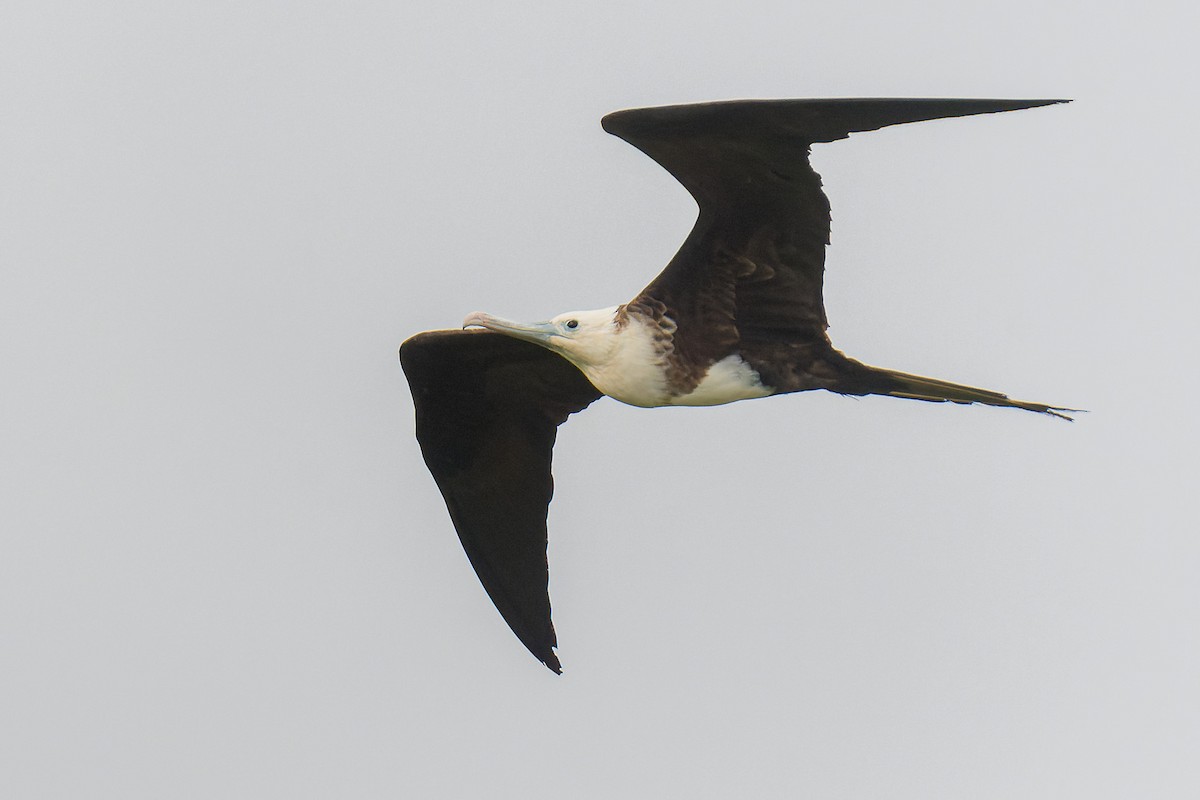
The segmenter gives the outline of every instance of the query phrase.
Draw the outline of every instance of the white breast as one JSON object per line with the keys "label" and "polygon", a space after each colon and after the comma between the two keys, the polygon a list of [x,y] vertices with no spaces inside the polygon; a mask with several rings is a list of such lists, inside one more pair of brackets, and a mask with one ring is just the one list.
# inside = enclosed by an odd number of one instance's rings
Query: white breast
{"label": "white breast", "polygon": [[577,359],[568,351],[562,353],[580,368],[594,386],[606,395],[627,404],[643,407],[655,407],[669,404],[670,399],[665,372],[663,354],[655,343],[654,332],[637,317],[630,319],[626,325],[612,334],[605,348],[605,357],[594,361]]}
{"label": "white breast", "polygon": [[603,331],[595,341],[578,340],[574,349],[564,348],[561,352],[585,373],[590,382],[604,394],[627,404],[643,407],[675,405],[699,406],[723,404],[740,400],[763,397],[773,394],[773,389],[763,384],[757,372],[738,355],[731,355],[713,364],[698,385],[686,395],[673,395],[668,384],[666,362],[669,357],[669,344],[665,349],[661,331],[632,315],[625,325],[616,330]]}

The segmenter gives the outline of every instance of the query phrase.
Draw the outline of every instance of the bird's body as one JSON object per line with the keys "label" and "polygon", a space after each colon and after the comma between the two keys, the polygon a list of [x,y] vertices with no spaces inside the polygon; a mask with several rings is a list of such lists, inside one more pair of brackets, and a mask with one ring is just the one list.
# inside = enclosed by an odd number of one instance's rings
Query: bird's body
{"label": "bird's body", "polygon": [[[571,312],[549,322],[561,329],[547,338],[540,338],[537,331],[529,332],[520,324],[476,312],[464,320],[464,326],[477,326],[538,343],[558,353],[577,367],[602,394],[624,403],[640,407],[719,405],[740,400],[765,397],[775,393],[774,388],[764,385],[759,374],[734,350],[689,370],[682,367],[674,346],[677,327],[666,315],[656,318],[634,311],[623,305],[594,311]],[[576,323],[575,328],[564,328],[570,322]]]}
{"label": "bird's body", "polygon": [[711,364],[695,387],[683,394],[672,396],[666,404],[680,406],[709,406],[770,396],[777,392],[772,388],[763,384],[761,377],[739,354],[733,353]]}
{"label": "bird's body", "polygon": [[556,426],[603,394],[633,406],[704,406],[816,389],[854,395],[877,394],[924,400],[1012,407],[1058,416],[1068,409],[1013,400],[1000,393],[866,365],[841,354],[829,341],[822,292],[824,252],[829,232],[829,205],[807,158],[809,145],[892,124],[1040,106],[1062,101],[986,100],[800,100],[794,101],[740,101],[624,111],[604,117],[605,129],[631,142],[669,170],[696,198],[701,210],[694,229],[666,270],[629,302],[604,309],[566,313],[540,323],[517,323],[475,311],[462,324],[489,330],[440,331],[417,335],[402,346],[401,357],[415,397],[418,439],[473,566],[502,615],[534,655],[558,672],[547,591],[546,512],[551,494],[550,459]]}

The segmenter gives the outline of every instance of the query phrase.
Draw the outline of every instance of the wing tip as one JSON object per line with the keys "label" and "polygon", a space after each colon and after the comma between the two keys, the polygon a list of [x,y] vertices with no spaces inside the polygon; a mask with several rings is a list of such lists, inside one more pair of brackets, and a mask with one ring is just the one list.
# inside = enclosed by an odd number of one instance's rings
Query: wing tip
{"label": "wing tip", "polygon": [[1072,102],[1066,98],[1023,99],[976,98],[875,98],[752,99],[740,99],[623,109],[603,115],[600,126],[608,133],[627,140],[650,131],[701,129],[733,126],[738,132],[748,125],[782,126],[789,131],[798,122],[802,128],[811,128],[812,142],[829,141],[857,132],[874,130],[892,125],[963,116],[1028,109]]}
{"label": "wing tip", "polygon": [[541,642],[535,642],[528,641],[525,635],[513,628],[514,632],[534,657],[550,670],[559,676],[563,673],[561,663],[555,651],[557,647],[557,639],[553,629],[553,625],[551,621],[548,639],[543,638]]}

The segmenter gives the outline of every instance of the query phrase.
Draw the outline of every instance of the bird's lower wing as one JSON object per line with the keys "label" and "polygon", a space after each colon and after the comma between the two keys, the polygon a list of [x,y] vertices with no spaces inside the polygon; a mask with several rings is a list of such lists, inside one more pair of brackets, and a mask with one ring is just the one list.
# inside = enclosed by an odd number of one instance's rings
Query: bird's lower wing
{"label": "bird's lower wing", "polygon": [[560,672],[548,593],[547,534],[546,517],[553,490],[551,460],[557,425],[601,396],[578,369],[557,354],[536,345],[487,331],[436,331],[417,335],[404,343],[399,355],[414,398],[417,438],[426,462],[443,495],[461,543],[482,584],[506,622],[531,653],[555,672]]}

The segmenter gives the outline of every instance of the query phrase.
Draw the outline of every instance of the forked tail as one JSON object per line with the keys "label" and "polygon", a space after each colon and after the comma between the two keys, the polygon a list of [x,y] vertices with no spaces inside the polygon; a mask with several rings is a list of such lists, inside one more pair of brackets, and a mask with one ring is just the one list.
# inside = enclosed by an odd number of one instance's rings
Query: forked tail
{"label": "forked tail", "polygon": [[883,378],[882,386],[870,393],[935,402],[949,402],[965,404],[977,403],[1001,407],[1013,407],[1045,414],[1071,421],[1070,413],[1081,413],[1080,409],[1057,407],[1044,404],[1014,400],[1001,393],[906,373],[873,367],[871,371],[874,378]]}

